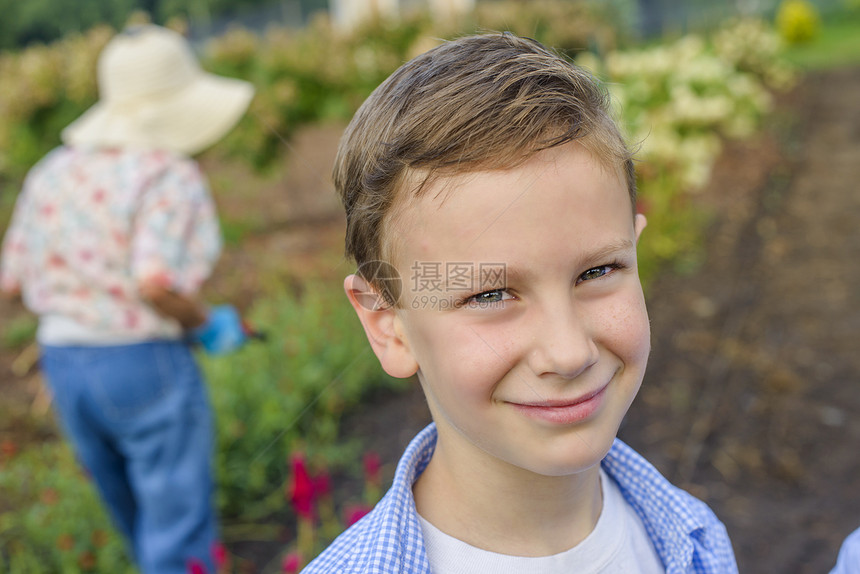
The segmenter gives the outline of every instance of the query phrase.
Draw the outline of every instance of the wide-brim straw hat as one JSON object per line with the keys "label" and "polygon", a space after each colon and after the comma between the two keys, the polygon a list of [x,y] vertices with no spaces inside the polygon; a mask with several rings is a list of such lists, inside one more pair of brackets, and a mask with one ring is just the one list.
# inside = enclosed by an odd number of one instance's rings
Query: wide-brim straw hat
{"label": "wide-brim straw hat", "polygon": [[100,100],[63,131],[62,138],[65,145],[84,146],[162,149],[189,155],[202,151],[218,141],[231,130],[247,110],[254,93],[253,86],[247,82],[203,72],[185,37],[169,29],[152,24],[128,29],[114,37],[100,54],[97,69]]}

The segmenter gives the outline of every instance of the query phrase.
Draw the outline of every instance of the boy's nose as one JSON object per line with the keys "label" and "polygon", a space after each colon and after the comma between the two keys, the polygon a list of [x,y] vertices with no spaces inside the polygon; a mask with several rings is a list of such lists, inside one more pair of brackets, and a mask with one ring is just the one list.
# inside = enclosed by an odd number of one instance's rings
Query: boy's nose
{"label": "boy's nose", "polygon": [[552,312],[544,314],[536,323],[534,330],[534,344],[529,355],[529,365],[536,375],[555,375],[570,379],[576,377],[598,361],[599,351],[593,339],[590,325],[572,309],[565,312]]}

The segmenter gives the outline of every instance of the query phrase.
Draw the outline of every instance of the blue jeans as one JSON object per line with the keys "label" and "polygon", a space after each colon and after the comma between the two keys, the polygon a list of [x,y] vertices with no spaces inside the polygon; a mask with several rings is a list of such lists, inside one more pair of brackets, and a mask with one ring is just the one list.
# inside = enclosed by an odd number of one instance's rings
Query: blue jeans
{"label": "blue jeans", "polygon": [[82,463],[90,473],[120,532],[126,536],[139,568],[146,574],[187,574],[189,562],[198,561],[211,573],[215,572],[212,550],[217,537],[212,495],[213,429],[212,416],[204,382],[188,346],[180,342],[148,342],[134,345],[86,347],[58,347],[43,345],[41,349],[41,366],[54,396],[54,407],[62,427]]}

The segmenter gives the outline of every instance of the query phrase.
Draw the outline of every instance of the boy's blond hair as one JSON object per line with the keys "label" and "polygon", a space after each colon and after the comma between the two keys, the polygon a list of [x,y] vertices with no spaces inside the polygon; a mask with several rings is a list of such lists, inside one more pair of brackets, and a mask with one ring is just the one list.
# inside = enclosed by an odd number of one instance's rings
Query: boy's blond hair
{"label": "boy's blond hair", "polygon": [[346,254],[357,262],[360,274],[374,285],[390,305],[398,302],[399,292],[393,292],[392,282],[385,280],[395,246],[387,235],[391,219],[410,194],[419,195],[434,178],[481,170],[514,168],[539,151],[578,139],[606,169],[623,172],[635,211],[636,186],[632,155],[610,114],[608,95],[590,74],[535,41],[507,33],[468,36],[445,43],[409,61],[387,78],[360,107],[343,135],[334,165],[333,180],[347,213]]}

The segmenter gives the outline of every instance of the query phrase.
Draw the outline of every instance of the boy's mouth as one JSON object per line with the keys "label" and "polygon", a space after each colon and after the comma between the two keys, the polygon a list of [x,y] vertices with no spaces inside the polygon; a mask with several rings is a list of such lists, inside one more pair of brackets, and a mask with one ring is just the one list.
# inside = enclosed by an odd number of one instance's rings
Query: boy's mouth
{"label": "boy's mouth", "polygon": [[589,418],[599,409],[603,402],[608,383],[598,390],[573,399],[559,399],[538,401],[526,403],[508,402],[512,407],[522,414],[535,419],[555,424],[571,424],[580,422]]}

